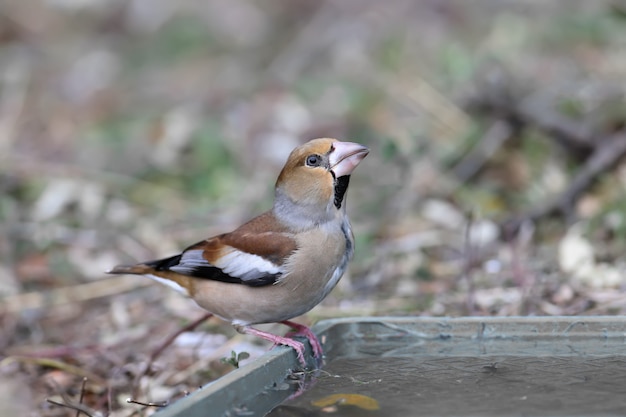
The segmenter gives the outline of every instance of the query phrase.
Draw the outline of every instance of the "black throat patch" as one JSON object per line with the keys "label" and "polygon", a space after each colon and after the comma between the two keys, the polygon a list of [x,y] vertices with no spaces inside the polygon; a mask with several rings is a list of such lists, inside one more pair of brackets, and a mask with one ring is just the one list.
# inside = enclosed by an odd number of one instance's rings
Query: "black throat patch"
{"label": "black throat patch", "polygon": [[335,182],[334,197],[334,204],[337,209],[341,208],[343,200],[349,184],[350,177],[351,176],[348,175],[337,178]]}

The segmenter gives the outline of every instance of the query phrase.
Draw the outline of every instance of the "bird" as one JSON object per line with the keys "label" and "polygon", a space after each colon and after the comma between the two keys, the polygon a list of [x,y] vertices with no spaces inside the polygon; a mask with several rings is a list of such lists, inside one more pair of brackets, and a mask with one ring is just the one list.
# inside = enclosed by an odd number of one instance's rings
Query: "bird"
{"label": "bird", "polygon": [[[314,357],[319,361],[323,356],[323,348],[315,334],[306,326],[290,320],[309,311],[323,300],[338,283],[354,254],[354,237],[346,209],[346,194],[352,172],[369,153],[369,149],[361,144],[329,138],[320,138],[311,140],[295,148],[290,154],[275,183],[274,202],[270,210],[250,220],[231,232],[217,235],[193,244],[175,256],[131,265],[119,265],[106,272],[113,274],[128,274],[143,275],[168,286],[194,300],[199,307],[232,324],[238,332],[263,338],[277,345],[285,345],[295,349],[299,362],[306,368],[304,344],[290,336],[304,336],[310,343]],[[263,323],[282,323],[294,330],[283,337],[251,327]]]}

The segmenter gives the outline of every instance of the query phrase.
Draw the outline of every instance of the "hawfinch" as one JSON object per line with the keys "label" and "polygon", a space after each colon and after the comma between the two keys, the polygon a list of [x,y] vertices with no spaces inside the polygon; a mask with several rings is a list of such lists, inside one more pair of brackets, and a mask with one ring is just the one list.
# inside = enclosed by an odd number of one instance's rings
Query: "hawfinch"
{"label": "hawfinch", "polygon": [[354,252],[353,236],[346,210],[345,199],[351,173],[370,151],[360,144],[324,138],[312,140],[294,149],[276,180],[274,205],[271,210],[247,222],[232,232],[215,236],[190,246],[175,256],[128,266],[116,266],[107,273],[144,275],[169,286],[191,298],[201,307],[232,324],[241,333],[255,335],[278,344],[286,345],[294,348],[301,363],[305,365],[303,344],[296,340],[267,333],[249,326],[254,324],[280,322],[296,330],[295,334],[307,337],[317,358],[322,356],[321,344],[309,328],[288,320],[310,310],[325,298],[341,278]]}

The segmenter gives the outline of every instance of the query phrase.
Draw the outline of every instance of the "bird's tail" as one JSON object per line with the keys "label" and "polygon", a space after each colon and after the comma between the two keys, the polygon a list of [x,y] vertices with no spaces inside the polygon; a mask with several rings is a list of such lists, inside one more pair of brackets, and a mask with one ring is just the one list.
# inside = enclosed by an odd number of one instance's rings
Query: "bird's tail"
{"label": "bird's tail", "polygon": [[144,264],[137,264],[133,265],[119,265],[114,267],[106,272],[108,274],[134,274],[141,275],[145,274],[150,273],[151,269],[150,267]]}
{"label": "bird's tail", "polygon": [[178,265],[181,259],[181,254],[179,254],[174,256],[166,258],[141,263],[132,265],[119,265],[112,268],[112,269],[106,272],[109,274],[136,274],[138,275],[151,274],[157,271],[164,271],[168,270],[173,266]]}

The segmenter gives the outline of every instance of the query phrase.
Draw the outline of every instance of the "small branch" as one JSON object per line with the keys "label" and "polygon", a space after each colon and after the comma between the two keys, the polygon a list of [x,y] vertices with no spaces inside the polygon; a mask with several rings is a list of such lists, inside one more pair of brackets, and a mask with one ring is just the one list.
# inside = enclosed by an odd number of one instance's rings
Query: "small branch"
{"label": "small branch", "polygon": [[541,101],[545,103],[550,103],[550,106],[542,105],[539,99],[527,100],[517,107],[511,107],[509,110],[511,114],[518,118],[522,123],[536,127],[540,130],[551,136],[564,146],[575,149],[579,151],[587,151],[596,147],[601,143],[596,140],[593,129],[589,124],[564,115],[552,106],[552,100],[544,97]]}
{"label": "small branch", "polygon": [[65,397],[63,397],[64,401],[63,403],[50,399],[51,398],[46,399],[47,402],[55,405],[71,409],[77,411],[77,413],[82,413],[90,417],[96,417],[100,415],[98,412],[84,405],[74,403],[67,401]]}
{"label": "small branch", "polygon": [[[113,398],[112,395],[112,386],[108,382],[106,390],[106,395],[101,395],[96,402],[94,406],[95,409],[101,410],[105,409],[105,404],[107,411],[106,416],[110,416],[112,413]],[[110,378],[114,378],[112,375]]]}
{"label": "small branch", "polygon": [[113,397],[112,396],[112,388],[110,384],[107,388],[107,400],[108,414],[109,416],[112,412]]}
{"label": "small branch", "polygon": [[[87,377],[83,377],[81,387],[80,395],[79,399],[79,403],[81,406],[84,398],[85,390],[85,386],[87,381]],[[81,412],[80,410],[77,410],[76,415],[76,417],[79,417]]]}
{"label": "small branch", "polygon": [[106,381],[101,377],[94,373],[83,369],[77,366],[71,365],[57,360],[46,358],[36,358],[16,356],[10,356],[0,361],[0,367],[14,362],[35,364],[36,365],[44,367],[48,367],[58,369],[68,373],[84,377],[89,379],[100,385],[105,385]]}
{"label": "small branch", "polygon": [[465,183],[474,177],[481,169],[484,165],[513,134],[515,130],[511,124],[503,120],[497,120],[492,124],[484,135],[468,153],[453,167],[453,171],[461,183]]}
{"label": "small branch", "polygon": [[149,372],[151,368],[154,361],[174,342],[177,337],[186,332],[191,331],[214,315],[207,312],[197,319],[182,327],[172,334],[155,349],[153,350],[145,367],[143,372],[139,373],[135,379],[135,387],[139,386],[138,382]]}
{"label": "small branch", "polygon": [[156,403],[154,402],[143,402],[136,400],[133,399],[133,398],[129,398],[125,401],[130,404],[134,404],[141,405],[147,407],[158,407],[163,408],[161,407],[165,407],[170,404],[169,403],[168,401],[164,401]]}
{"label": "small branch", "polygon": [[467,107],[481,112],[488,113],[499,119],[503,119],[515,126],[534,126],[545,133],[559,143],[579,155],[587,153],[602,143],[597,139],[591,126],[587,123],[566,116],[554,108],[554,99],[544,95],[540,97],[536,94],[523,98],[518,94],[514,95],[507,91],[498,91],[499,86],[494,88],[468,100]]}
{"label": "small branch", "polygon": [[156,349],[151,353],[147,368],[149,369],[152,363],[162,354],[164,350],[174,342],[177,337],[186,332],[191,331],[214,315],[207,312],[199,318],[183,327],[178,330],[171,335]]}
{"label": "small branch", "polygon": [[626,132],[622,132],[603,138],[597,138],[601,143],[589,158],[583,167],[577,174],[572,181],[571,185],[561,198],[562,200],[561,204],[570,204],[582,194],[587,189],[588,189],[599,175],[615,167],[620,160],[626,155]]}
{"label": "small branch", "polygon": [[504,221],[502,224],[505,229],[510,231],[514,231],[518,229],[521,223],[527,220],[536,220],[560,212],[571,219],[574,208],[574,204],[581,194],[591,187],[598,177],[600,175],[612,169],[620,160],[626,156],[626,133],[621,133],[609,136],[602,140],[602,144],[593,152],[584,165],[574,177],[569,186],[562,194],[550,201],[531,210],[525,214],[515,216]]}
{"label": "small branch", "polygon": [[94,299],[113,295],[137,289],[151,284],[150,280],[143,280],[128,276],[120,276],[118,277],[107,278],[92,282],[50,290],[45,293],[39,292],[34,292],[19,294],[12,296],[0,298],[0,312],[11,313],[15,313],[26,310],[34,309],[47,308],[77,302],[82,302]]}
{"label": "small branch", "polygon": [[[542,131],[551,139],[561,145],[574,156],[583,161],[583,166],[575,175],[567,189],[560,195],[545,203],[541,203],[524,214],[507,219],[501,225],[505,231],[514,233],[525,220],[534,220],[561,212],[570,220],[573,215],[575,202],[582,194],[592,186],[600,175],[612,169],[626,154],[626,132],[609,133],[594,131],[592,124],[561,113],[556,106],[556,98],[540,92],[524,97],[519,93],[513,93],[510,86],[513,83],[509,80],[485,87],[479,94],[467,100],[467,107],[490,115],[500,122],[504,121],[520,128],[533,127]],[[473,164],[466,168],[460,164],[456,169],[463,168],[460,173],[473,172],[475,168]]]}
{"label": "small branch", "polygon": [[462,277],[466,280],[468,286],[467,291],[468,291],[466,301],[467,310],[469,315],[476,315],[475,302],[475,289],[473,273],[472,274],[474,259],[473,245],[471,241],[471,236],[470,234],[473,221],[473,213],[469,214],[465,230],[464,239],[464,257]]}

